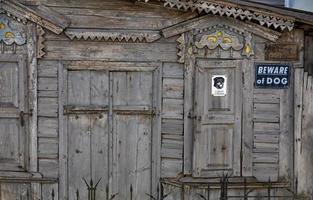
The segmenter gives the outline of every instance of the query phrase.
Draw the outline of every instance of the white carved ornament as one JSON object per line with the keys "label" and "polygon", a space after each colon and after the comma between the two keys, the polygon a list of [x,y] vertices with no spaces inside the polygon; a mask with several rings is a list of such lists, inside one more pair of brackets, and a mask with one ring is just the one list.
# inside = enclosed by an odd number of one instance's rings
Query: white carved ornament
{"label": "white carved ornament", "polygon": [[91,39],[89,40],[117,41],[122,42],[120,41],[133,42],[153,42],[161,38],[160,32],[156,31],[146,31],[136,32],[123,30],[109,31],[102,31],[72,30],[69,29],[65,31],[65,33],[71,40],[76,39],[80,40],[81,39],[86,40]]}
{"label": "white carved ornament", "polygon": [[[290,32],[293,29],[295,20],[293,18],[289,18],[281,16],[266,14],[254,10],[244,9],[239,7],[226,5],[221,2],[206,0],[159,0],[163,2],[165,7],[175,8],[186,11],[189,10],[194,11],[198,11],[199,13],[204,12],[208,14],[212,14],[217,15],[231,17],[236,19],[245,20],[254,20],[258,21],[260,25],[269,27],[273,27],[276,29],[281,28],[279,29],[283,30],[287,28]],[[150,0],[145,0],[146,3]]]}

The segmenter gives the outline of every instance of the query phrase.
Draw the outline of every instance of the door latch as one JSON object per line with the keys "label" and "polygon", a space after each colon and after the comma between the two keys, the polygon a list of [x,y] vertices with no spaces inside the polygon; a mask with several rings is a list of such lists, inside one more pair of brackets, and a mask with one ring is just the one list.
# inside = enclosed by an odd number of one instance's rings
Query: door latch
{"label": "door latch", "polygon": [[28,116],[32,116],[32,113],[25,113],[24,111],[20,111],[20,116],[19,114],[20,122],[21,126],[24,127],[25,125],[25,120],[24,116],[27,115]]}

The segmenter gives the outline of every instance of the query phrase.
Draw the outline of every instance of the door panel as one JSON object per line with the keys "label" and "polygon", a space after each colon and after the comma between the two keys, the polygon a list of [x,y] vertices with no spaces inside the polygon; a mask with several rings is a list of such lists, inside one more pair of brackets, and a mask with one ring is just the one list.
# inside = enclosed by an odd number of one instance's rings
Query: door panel
{"label": "door panel", "polygon": [[109,167],[109,160],[108,158],[109,144],[108,109],[109,99],[109,73],[105,71],[68,71],[67,76],[67,105],[64,107],[67,115],[68,159],[68,190],[70,199],[76,199],[76,192],[78,189],[80,198],[87,199],[87,188],[83,178],[88,182],[92,179],[94,183],[101,179],[98,186],[97,195],[104,197],[106,193],[105,189],[109,181],[108,173]]}
{"label": "door panel", "polygon": [[152,141],[152,121],[153,107],[152,103],[153,97],[152,92],[153,72],[112,72],[111,74],[113,81],[113,121],[113,160],[113,171],[114,192],[118,194],[118,199],[128,199],[130,196],[130,189],[132,186],[134,199],[143,199],[147,197],[146,194],[151,194],[151,181],[152,165],[151,161]]}
{"label": "door panel", "polygon": [[[216,61],[200,60],[197,62],[195,94],[196,92],[195,107],[195,126],[194,161],[194,176],[200,176],[213,177],[220,176],[221,173],[231,173],[237,176],[240,172],[240,160],[241,138],[241,112],[242,108],[241,101],[242,96],[241,85],[241,61]],[[224,77],[221,88],[225,88],[226,93],[221,95],[215,95],[213,87],[217,87],[214,77]]]}
{"label": "door panel", "polygon": [[28,124],[28,118],[27,111],[25,108],[26,102],[25,93],[26,87],[23,61],[22,57],[14,56],[8,56],[0,60],[0,132],[1,142],[0,147],[0,170],[9,171],[27,171],[25,156],[27,152],[27,136],[26,136]]}
{"label": "door panel", "polygon": [[118,199],[128,199],[130,196],[130,189],[132,186],[133,192],[133,199],[144,199],[147,194],[151,194],[151,133],[151,120],[149,116],[139,115],[114,115],[114,134],[115,148],[114,157],[116,157],[116,161],[114,163],[114,173],[113,179],[117,187],[115,192],[118,193]]}
{"label": "door panel", "polygon": [[145,199],[147,194],[151,194],[152,180],[152,131],[154,115],[153,96],[153,82],[155,79],[155,75],[154,71],[102,71],[76,70],[67,72],[67,105],[65,105],[65,114],[67,115],[68,161],[67,173],[68,179],[68,193],[69,198],[74,200],[76,197],[76,191],[79,190],[80,198],[87,199],[87,192],[83,177],[88,181],[92,178],[95,182],[100,178],[102,178],[97,190],[97,198],[106,198],[106,188],[108,185],[110,195],[118,194],[116,199],[128,199],[130,196],[130,188],[132,188],[133,194],[133,199]]}

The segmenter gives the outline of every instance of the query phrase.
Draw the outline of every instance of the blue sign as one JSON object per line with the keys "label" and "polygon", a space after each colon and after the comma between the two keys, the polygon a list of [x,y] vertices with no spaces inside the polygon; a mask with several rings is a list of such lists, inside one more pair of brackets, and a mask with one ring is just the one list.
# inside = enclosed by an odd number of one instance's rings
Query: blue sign
{"label": "blue sign", "polygon": [[256,72],[255,86],[258,88],[279,88],[277,89],[287,88],[289,85],[289,81],[290,67],[288,64],[258,63],[257,63],[255,68]]}

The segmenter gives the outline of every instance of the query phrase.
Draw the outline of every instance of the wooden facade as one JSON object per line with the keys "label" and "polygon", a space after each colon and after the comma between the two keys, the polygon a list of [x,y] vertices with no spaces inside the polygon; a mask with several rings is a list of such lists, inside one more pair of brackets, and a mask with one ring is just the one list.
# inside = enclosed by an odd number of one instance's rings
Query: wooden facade
{"label": "wooden facade", "polygon": [[[244,1],[228,1],[210,0],[196,1],[180,0],[142,1],[120,0],[79,0],[75,1],[49,0],[0,1],[0,163],[0,200],[93,200],[98,199],[129,200],[162,199],[166,200],[235,199],[313,199],[313,76],[313,14]],[[282,88],[261,88],[256,86],[256,68],[258,64],[279,65],[289,65],[289,86]],[[88,197],[88,185],[96,188],[96,199]],[[223,83],[216,83],[214,77],[224,77]],[[224,84],[221,90],[214,84]]]}

